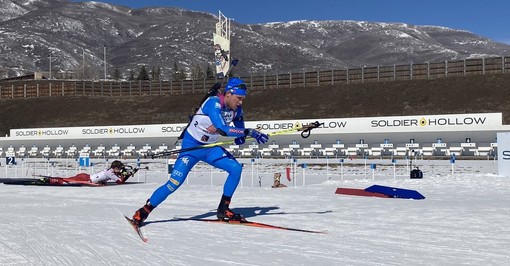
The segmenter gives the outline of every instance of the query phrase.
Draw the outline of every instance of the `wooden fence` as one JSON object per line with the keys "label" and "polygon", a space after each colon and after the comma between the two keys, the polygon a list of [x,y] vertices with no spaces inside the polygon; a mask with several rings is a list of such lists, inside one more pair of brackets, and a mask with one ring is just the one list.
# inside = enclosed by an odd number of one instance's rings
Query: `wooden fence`
{"label": "wooden fence", "polygon": [[[400,80],[427,79],[473,75],[478,75],[504,73],[510,73],[510,55],[500,57],[471,59],[430,63],[425,63],[405,65],[366,67],[351,69],[334,70],[254,76],[241,77],[247,84],[249,90],[260,90],[284,88],[309,87],[357,83],[391,81]],[[66,96],[101,96],[108,97],[119,96],[128,97],[144,95],[164,95],[204,93],[215,83],[216,79],[206,79],[204,80],[164,81],[138,81],[128,82],[104,81],[39,80],[11,81],[0,82],[0,99]]]}

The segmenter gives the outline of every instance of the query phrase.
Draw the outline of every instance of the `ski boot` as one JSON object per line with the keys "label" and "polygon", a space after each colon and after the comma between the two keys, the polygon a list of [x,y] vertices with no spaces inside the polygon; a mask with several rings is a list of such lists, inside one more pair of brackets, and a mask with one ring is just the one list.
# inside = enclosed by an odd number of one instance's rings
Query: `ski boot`
{"label": "ski boot", "polygon": [[217,210],[217,217],[219,220],[230,221],[246,221],[244,217],[241,214],[235,213],[229,208],[230,200],[231,202],[231,197],[226,197],[228,196],[223,195]]}
{"label": "ski boot", "polygon": [[132,218],[134,224],[138,226],[147,219],[150,213],[155,207],[150,204],[149,200],[147,200],[146,204],[141,208],[136,211]]}

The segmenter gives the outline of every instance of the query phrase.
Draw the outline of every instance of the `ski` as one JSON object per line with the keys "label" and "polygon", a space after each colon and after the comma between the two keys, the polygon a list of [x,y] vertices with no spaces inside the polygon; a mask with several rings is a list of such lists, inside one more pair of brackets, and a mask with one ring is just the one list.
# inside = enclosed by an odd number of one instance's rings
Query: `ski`
{"label": "ski", "polygon": [[214,223],[230,224],[235,225],[240,225],[253,227],[273,229],[293,231],[310,233],[314,233],[323,234],[327,232],[323,231],[319,231],[302,229],[287,227],[285,227],[257,222],[256,222],[244,220],[239,221],[221,220],[217,219],[197,218],[176,218],[177,220],[182,221],[196,221]]}
{"label": "ski", "polygon": [[84,186],[93,187],[101,187],[115,185],[139,184],[144,183],[145,182],[135,182],[137,181],[129,182],[130,181],[120,184],[113,182],[108,182],[105,184],[98,184],[85,181],[68,181],[64,179],[62,184],[57,183],[53,183],[47,182],[49,178],[57,178],[55,177],[51,177],[45,176],[33,175],[42,178],[0,178],[0,183],[7,185],[12,185],[35,186],[59,186],[63,187],[68,186],[80,187]]}
{"label": "ski", "polygon": [[[75,180],[69,181],[64,178],[59,177],[55,177],[44,175],[32,175],[37,177],[41,177],[39,180],[42,182],[51,186],[64,186],[68,185],[75,186],[104,186],[104,184],[100,184],[92,183],[88,181],[81,181]],[[61,179],[63,183],[62,184],[47,182],[45,182],[53,178],[54,179]]]}
{"label": "ski", "polygon": [[13,183],[17,182],[24,183],[29,183],[36,182],[40,181],[40,179],[32,178],[0,178],[0,183]]}
{"label": "ski", "polygon": [[125,218],[132,227],[143,242],[146,243],[148,242],[148,238],[145,237],[142,232],[139,226],[134,223],[132,219],[124,215]]}
{"label": "ski", "polygon": [[103,185],[80,181],[69,182],[65,182],[62,184],[47,183],[45,180],[37,179],[22,179],[18,180],[11,180],[0,182],[6,185],[13,185],[34,186],[84,186],[99,187],[103,186]]}

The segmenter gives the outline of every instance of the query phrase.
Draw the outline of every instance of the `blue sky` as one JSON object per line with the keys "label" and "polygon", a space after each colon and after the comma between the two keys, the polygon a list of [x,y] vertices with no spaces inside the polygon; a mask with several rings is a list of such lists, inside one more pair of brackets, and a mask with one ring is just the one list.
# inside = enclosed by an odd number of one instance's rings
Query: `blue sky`
{"label": "blue sky", "polygon": [[339,0],[226,0],[219,1],[212,0],[100,0],[104,2],[136,8],[145,7],[178,7],[191,10],[207,12],[217,14],[219,9],[228,17],[233,19],[237,22],[245,24],[299,20],[358,20],[378,22],[399,22],[417,25],[433,25],[465,30],[487,37],[493,40],[510,44],[510,0],[384,0],[351,0],[347,1]]}

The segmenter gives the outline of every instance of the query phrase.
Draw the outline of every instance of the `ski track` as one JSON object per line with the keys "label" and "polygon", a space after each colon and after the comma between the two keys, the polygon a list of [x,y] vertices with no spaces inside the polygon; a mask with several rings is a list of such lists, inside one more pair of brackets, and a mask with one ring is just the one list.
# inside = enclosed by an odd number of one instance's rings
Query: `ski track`
{"label": "ski track", "polygon": [[[3,237],[7,234],[1,233],[0,236],[0,244],[1,242],[0,253],[4,256],[0,256],[0,265],[16,265],[30,262],[30,259],[21,251],[16,248],[17,244],[14,240]],[[10,224],[8,223],[1,227],[17,228],[14,226],[17,224]],[[24,247],[23,243],[19,246]],[[21,231],[24,232],[24,230]],[[26,237],[25,240],[26,243]],[[23,227],[23,222],[22,225]]]}
{"label": "ski track", "polygon": [[36,228],[32,229],[27,227],[25,223],[22,223],[22,231],[26,237],[25,239],[24,246],[28,247],[27,252],[27,256],[29,259],[31,264],[48,265],[65,265],[71,263],[71,260],[66,256],[55,256],[52,254],[57,254],[61,251],[59,248],[62,244],[46,235],[43,235],[36,239],[35,236],[40,235],[40,231],[45,229],[43,228]]}
{"label": "ski track", "polygon": [[[326,234],[317,234],[192,221],[176,221],[172,217],[187,218],[197,216],[204,218],[213,218],[222,191],[225,172],[215,172],[211,180],[210,167],[201,164],[190,175],[188,181],[153,212],[142,229],[149,242],[143,243],[122,216],[130,216],[141,206],[154,190],[166,181],[166,165],[160,161],[149,161],[150,171],[145,172],[148,182],[144,184],[93,188],[85,187],[33,187],[0,185],[1,210],[7,214],[0,230],[0,265],[7,265],[279,265],[506,265],[510,265],[510,256],[507,250],[510,239],[510,229],[507,225],[510,199],[510,179],[496,176],[497,164],[491,161],[459,161],[454,174],[448,161],[417,161],[426,176],[421,180],[410,180],[406,174],[405,165],[400,165],[395,178],[390,161],[380,167],[373,179],[371,171],[365,172],[363,160],[346,163],[342,177],[337,163],[327,170],[323,163],[306,169],[306,186],[302,185],[302,170],[296,171],[296,185],[282,177],[282,182],[289,187],[281,189],[271,189],[272,176],[275,171],[284,172],[287,162],[273,163],[267,160],[255,166],[256,174],[252,187],[251,166],[245,166],[242,182],[237,190],[231,207],[254,221],[292,228],[326,231]],[[334,194],[336,187],[364,188],[374,184],[415,189],[426,196],[426,200],[386,199],[338,195]],[[37,174],[46,174],[47,164],[33,163],[29,169]],[[65,175],[71,167],[64,169],[54,169],[56,175]]]}

